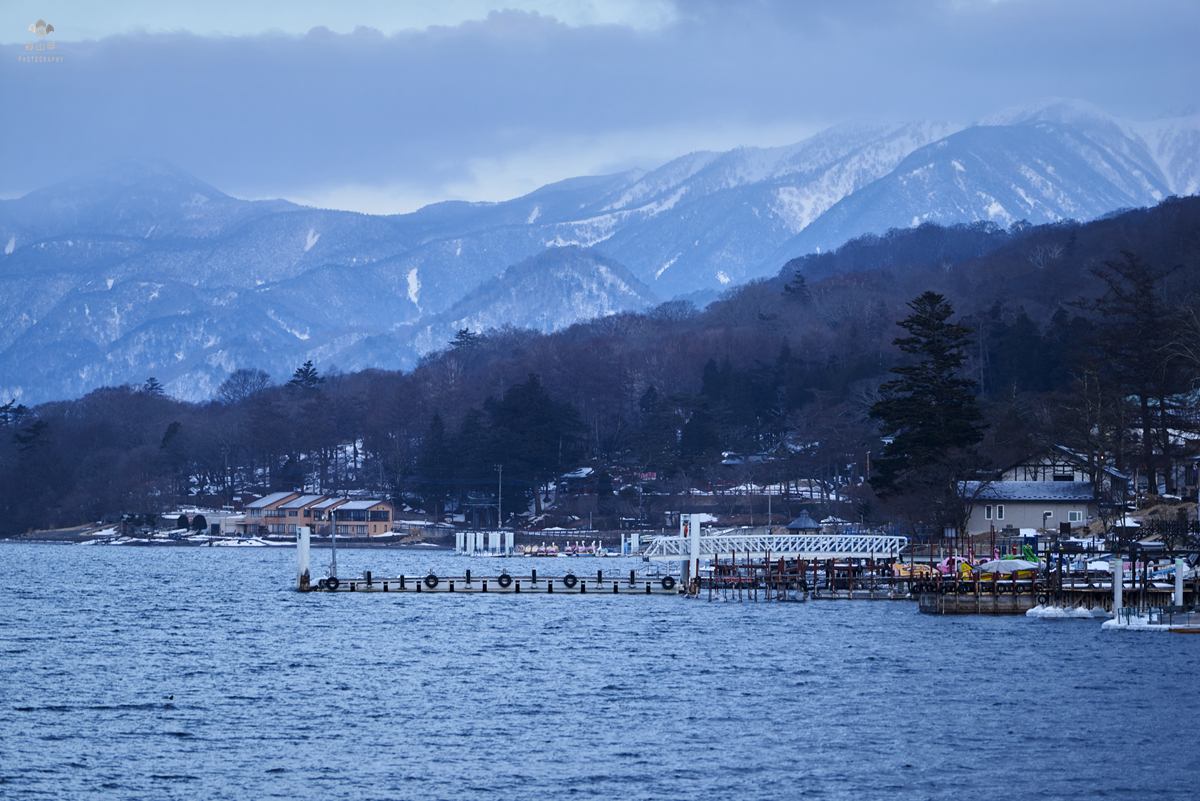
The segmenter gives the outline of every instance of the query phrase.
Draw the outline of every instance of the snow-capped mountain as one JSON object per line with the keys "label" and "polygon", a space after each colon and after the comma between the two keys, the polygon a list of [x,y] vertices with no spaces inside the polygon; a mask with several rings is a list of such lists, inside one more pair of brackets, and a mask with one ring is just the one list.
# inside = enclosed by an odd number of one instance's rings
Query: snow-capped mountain
{"label": "snow-capped mountain", "polygon": [[205,399],[234,368],[260,367],[282,378],[308,358],[325,368],[408,367],[427,349],[443,346],[456,329],[507,324],[548,329],[678,296],[711,293],[750,279],[774,274],[793,256],[836,247],[854,236],[922,223],[1082,219],[1200,189],[1200,116],[1141,123],[1120,119],[1076,101],[1049,101],[995,115],[971,127],[932,123],[842,125],[791,146],[691,153],[654,170],[567,179],[503,203],[437,203],[408,215],[380,216],[306,208],[284,201],[245,201],[232,198],[169,164],[141,161],[120,163],[0,205],[0,395],[27,403],[81,394],[99,385],[143,381],[152,374],[180,398]]}
{"label": "snow-capped mountain", "polygon": [[1006,227],[1021,219],[1037,224],[1069,219],[1088,220],[1116,209],[1151,205],[1168,196],[1194,194],[1200,185],[1200,117],[1141,123],[1114,118],[1083,102],[1054,100],[1001,113],[911,153],[887,176],[843,199],[773,254],[768,266],[820,249],[835,248],[854,236],[933,222],[945,225],[985,220]]}

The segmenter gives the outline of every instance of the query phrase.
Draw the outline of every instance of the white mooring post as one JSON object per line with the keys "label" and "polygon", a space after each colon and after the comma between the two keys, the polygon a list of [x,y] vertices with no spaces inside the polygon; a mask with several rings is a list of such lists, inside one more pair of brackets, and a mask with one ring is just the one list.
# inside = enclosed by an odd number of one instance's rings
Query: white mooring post
{"label": "white mooring post", "polygon": [[1175,559],[1175,579],[1174,598],[1173,605],[1179,607],[1184,606],[1184,584],[1183,580],[1184,566],[1184,560],[1180,558]]}
{"label": "white mooring post", "polygon": [[634,530],[631,534],[630,541],[630,554],[632,555],[640,552],[640,533],[638,530]]}
{"label": "white mooring post", "polygon": [[298,580],[297,589],[303,591],[309,589],[310,581],[310,529],[306,526],[299,526],[297,536],[297,558]]}
{"label": "white mooring post", "polygon": [[1112,564],[1114,616],[1121,607],[1123,607],[1123,558],[1119,553],[1115,553]]}
{"label": "white mooring post", "polygon": [[698,579],[699,575],[700,549],[700,528],[699,521],[695,518],[699,516],[688,515],[689,557],[689,569],[686,577],[689,582]]}
{"label": "white mooring post", "polygon": [[463,554],[465,551],[465,544],[466,532],[458,531],[455,534],[455,553],[459,555]]}
{"label": "white mooring post", "polygon": [[514,553],[515,547],[515,531],[511,530],[507,530],[503,532],[504,540],[504,553],[510,555]]}

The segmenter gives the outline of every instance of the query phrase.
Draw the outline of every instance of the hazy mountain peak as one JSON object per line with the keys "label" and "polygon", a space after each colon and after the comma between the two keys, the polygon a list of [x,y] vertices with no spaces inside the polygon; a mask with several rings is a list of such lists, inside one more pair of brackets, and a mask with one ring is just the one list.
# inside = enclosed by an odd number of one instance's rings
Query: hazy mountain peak
{"label": "hazy mountain peak", "polygon": [[129,194],[154,195],[164,199],[180,197],[190,200],[196,195],[209,200],[228,199],[226,194],[170,163],[161,159],[129,158],[108,163],[62,182],[32,192],[24,196],[24,200],[65,199],[75,203],[85,196],[108,196],[117,192],[124,196]]}
{"label": "hazy mountain peak", "polygon": [[1069,124],[1105,122],[1112,122],[1116,119],[1108,113],[1085,100],[1067,98],[1052,97],[1008,108],[979,121],[979,126],[1004,126],[1025,124],[1033,122],[1045,122]]}

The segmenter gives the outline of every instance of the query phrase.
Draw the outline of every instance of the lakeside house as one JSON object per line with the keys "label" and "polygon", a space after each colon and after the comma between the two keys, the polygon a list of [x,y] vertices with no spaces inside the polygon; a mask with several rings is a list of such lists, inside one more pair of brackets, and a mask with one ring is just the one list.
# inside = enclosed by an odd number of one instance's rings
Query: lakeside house
{"label": "lakeside house", "polygon": [[336,526],[336,533],[341,536],[380,536],[392,533],[394,510],[389,502],[376,499],[355,500],[291,492],[276,492],[245,505],[245,519],[237,524],[237,533],[244,535],[275,536],[295,536],[300,526],[310,526],[316,536],[330,536],[330,526]]}
{"label": "lakeside house", "polygon": [[1020,481],[995,481],[980,487],[980,482],[963,482],[968,497],[977,493],[968,527],[968,533],[973,536],[1004,528],[1058,530],[1060,523],[1065,522],[1074,527],[1084,525],[1096,517],[1097,507],[1094,485],[1090,482]]}
{"label": "lakeside house", "polygon": [[968,534],[976,535],[1006,528],[1048,530],[1058,530],[1063,522],[1078,528],[1095,519],[1102,498],[1123,499],[1129,485],[1129,477],[1105,463],[1103,457],[1091,462],[1080,454],[1062,446],[1052,445],[1000,471],[997,479],[989,482],[963,481],[964,494],[975,499],[968,527]]}

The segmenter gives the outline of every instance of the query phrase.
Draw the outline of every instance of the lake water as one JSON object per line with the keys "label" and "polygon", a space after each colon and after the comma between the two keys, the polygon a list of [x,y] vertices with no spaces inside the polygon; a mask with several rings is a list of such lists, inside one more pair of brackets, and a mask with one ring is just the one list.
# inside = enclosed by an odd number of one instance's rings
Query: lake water
{"label": "lake water", "polygon": [[[82,547],[0,544],[0,798],[337,799],[553,798],[595,796],[612,799],[975,798],[1198,798],[1200,782],[1200,636],[1102,632],[1098,622],[923,616],[908,602],[715,603],[654,596],[297,594],[292,549]],[[341,550],[339,574],[452,574],[538,571],[541,576],[627,570],[642,563],[619,559],[470,560],[441,553]],[[328,551],[314,550],[313,566],[327,564]]]}

